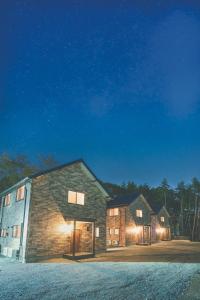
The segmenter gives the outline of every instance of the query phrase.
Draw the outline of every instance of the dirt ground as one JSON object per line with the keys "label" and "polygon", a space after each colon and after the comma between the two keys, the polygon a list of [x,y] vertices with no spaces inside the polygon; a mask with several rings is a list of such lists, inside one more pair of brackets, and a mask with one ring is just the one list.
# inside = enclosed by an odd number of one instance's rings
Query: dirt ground
{"label": "dirt ground", "polygon": [[163,262],[186,263],[200,263],[200,242],[181,241],[181,240],[177,241],[173,240],[175,241],[162,242],[150,245],[151,246],[140,246],[136,245],[125,248],[121,248],[116,250],[107,251],[106,253],[98,254],[93,258],[85,260],[80,261],[95,261],[126,262]]}

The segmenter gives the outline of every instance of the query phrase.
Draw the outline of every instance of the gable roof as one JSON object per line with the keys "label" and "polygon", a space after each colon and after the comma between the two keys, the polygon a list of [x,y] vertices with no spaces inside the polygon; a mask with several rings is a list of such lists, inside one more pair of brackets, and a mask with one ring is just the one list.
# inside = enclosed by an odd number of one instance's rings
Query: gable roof
{"label": "gable roof", "polygon": [[126,195],[117,196],[113,198],[114,199],[108,202],[108,207],[112,207],[127,206],[129,205],[138,198],[141,194],[141,193],[136,192],[134,193],[133,193]]}
{"label": "gable roof", "polygon": [[[44,175],[51,172],[61,169],[65,167],[70,166],[74,164],[80,163],[84,163],[84,164],[86,163],[82,160],[84,159],[78,159],[67,163],[56,166],[48,169],[37,172],[29,176],[29,178],[35,178],[39,176]],[[95,176],[94,173],[93,176]]]}
{"label": "gable roof", "polygon": [[151,202],[153,201],[149,201],[149,203],[155,213],[158,214],[162,208],[164,206],[162,204]]}
{"label": "gable roof", "polygon": [[46,170],[35,173],[21,180],[14,185],[10,187],[1,193],[0,195],[3,194],[25,182],[28,180],[33,179],[38,177],[63,168],[76,164],[81,164],[84,170],[90,177],[93,182],[95,182],[98,187],[104,194],[107,198],[111,198],[108,192],[102,184],[101,182],[96,176],[93,172],[88,166],[83,159],[80,159],[72,161],[71,162],[56,166],[57,167],[50,168]]}
{"label": "gable roof", "polygon": [[170,217],[170,215],[166,207],[164,207],[166,206],[158,203],[154,203],[151,201],[150,200],[150,205],[155,213],[158,214],[159,214],[162,209],[164,209],[169,217]]}

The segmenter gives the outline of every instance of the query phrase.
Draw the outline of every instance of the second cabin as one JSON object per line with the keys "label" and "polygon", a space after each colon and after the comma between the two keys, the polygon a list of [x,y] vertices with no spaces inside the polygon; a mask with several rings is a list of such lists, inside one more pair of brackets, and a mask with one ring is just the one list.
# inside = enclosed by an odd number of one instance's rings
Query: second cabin
{"label": "second cabin", "polygon": [[143,195],[138,193],[134,193],[134,194],[116,197],[112,200],[108,202],[107,217],[107,247],[123,247],[135,244],[145,245],[149,245],[163,239],[167,240],[171,239],[170,224],[170,217],[165,207],[158,210],[160,211],[155,211],[150,205]]}

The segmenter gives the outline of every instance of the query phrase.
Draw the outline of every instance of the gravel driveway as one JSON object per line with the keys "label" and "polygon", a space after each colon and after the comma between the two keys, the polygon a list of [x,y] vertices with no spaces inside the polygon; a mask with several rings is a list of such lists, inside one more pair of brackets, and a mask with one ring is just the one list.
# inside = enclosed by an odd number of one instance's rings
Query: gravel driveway
{"label": "gravel driveway", "polygon": [[67,299],[92,299],[90,300],[109,299],[159,299],[176,299],[184,294],[185,289],[189,286],[191,279],[198,273],[200,273],[200,264],[158,263],[122,263],[102,262],[63,264],[46,263],[34,264],[2,263],[2,259],[0,259],[0,299],[8,300],[9,299]]}

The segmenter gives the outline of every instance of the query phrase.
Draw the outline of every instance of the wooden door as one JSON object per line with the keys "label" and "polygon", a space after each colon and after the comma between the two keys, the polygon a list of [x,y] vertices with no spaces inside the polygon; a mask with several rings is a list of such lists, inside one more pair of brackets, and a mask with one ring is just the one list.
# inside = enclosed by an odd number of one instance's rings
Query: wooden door
{"label": "wooden door", "polygon": [[76,229],[74,233],[75,235],[74,243],[75,241],[74,249],[75,247],[75,253],[80,252],[80,244],[81,234],[81,230],[80,229]]}
{"label": "wooden door", "polygon": [[150,243],[151,241],[151,239],[150,226],[144,226],[143,231],[143,242],[146,243]]}

